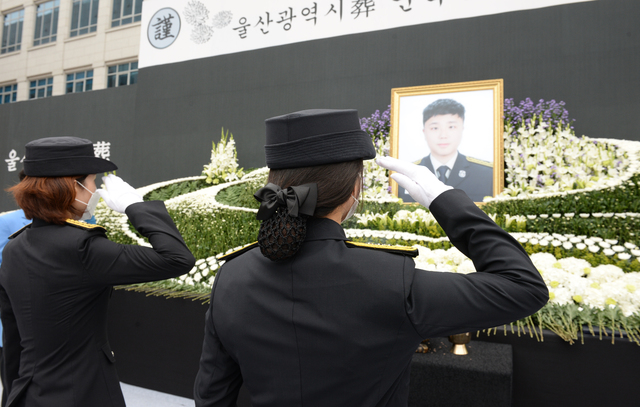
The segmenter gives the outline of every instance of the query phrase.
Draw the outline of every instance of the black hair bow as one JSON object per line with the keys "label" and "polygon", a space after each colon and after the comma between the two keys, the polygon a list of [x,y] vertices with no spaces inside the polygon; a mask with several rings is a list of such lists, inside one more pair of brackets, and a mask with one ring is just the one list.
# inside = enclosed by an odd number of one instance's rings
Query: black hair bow
{"label": "black hair bow", "polygon": [[279,206],[287,206],[289,215],[296,217],[300,214],[311,216],[313,215],[317,202],[317,184],[314,183],[297,186],[291,186],[284,190],[272,183],[268,183],[266,186],[258,190],[253,196],[261,203],[257,215],[257,220],[265,220],[270,218],[276,211]]}

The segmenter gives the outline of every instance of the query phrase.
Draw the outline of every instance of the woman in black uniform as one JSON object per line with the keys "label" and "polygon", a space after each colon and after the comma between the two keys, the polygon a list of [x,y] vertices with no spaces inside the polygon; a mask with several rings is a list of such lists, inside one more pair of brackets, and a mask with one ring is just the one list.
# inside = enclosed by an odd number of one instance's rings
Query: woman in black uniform
{"label": "woman in black uniform", "polygon": [[[107,305],[113,285],[136,283],[175,277],[190,271],[195,261],[161,201],[143,202],[141,196],[129,185],[113,174],[103,178],[107,190],[96,190],[96,173],[116,170],[116,166],[109,161],[94,157],[92,141],[73,137],[53,137],[32,141],[26,145],[24,171],[27,177],[9,190],[32,223],[14,234],[4,249],[0,275],[0,305],[4,336],[5,356],[2,379],[8,407],[29,406],[101,407],[125,405],[107,336]],[[112,209],[126,214],[136,230],[149,239],[153,248],[113,243],[107,239],[104,228],[79,221],[91,217],[100,195]]]}
{"label": "woman in black uniform", "polygon": [[413,261],[416,249],[350,243],[340,225],[357,207],[362,185],[362,160],[376,156],[370,137],[361,131],[356,110],[307,110],[267,120],[266,162],[270,169],[269,184],[255,194],[261,204],[257,218],[263,220],[257,243],[224,257],[226,261],[216,276],[206,319],[205,338],[195,389],[196,406],[234,406],[242,383],[248,391],[253,407],[322,406],[407,406],[411,358],[422,339],[494,327],[532,314],[549,300],[546,285],[519,243],[487,217],[462,191],[446,186],[425,168],[390,158],[379,159],[379,164],[399,172],[393,176],[419,202],[430,209],[455,246],[472,259],[478,272],[466,275],[418,270]]}

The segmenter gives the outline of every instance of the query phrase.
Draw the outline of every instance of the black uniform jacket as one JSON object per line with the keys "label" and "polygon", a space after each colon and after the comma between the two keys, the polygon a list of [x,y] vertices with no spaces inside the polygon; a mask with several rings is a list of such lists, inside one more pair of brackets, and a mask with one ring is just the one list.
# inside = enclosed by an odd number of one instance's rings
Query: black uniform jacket
{"label": "black uniform jacket", "polygon": [[195,388],[196,407],[234,406],[240,385],[244,382],[254,407],[327,406],[406,406],[409,386],[410,362],[422,339],[476,330],[508,323],[532,314],[548,301],[548,292],[544,282],[521,245],[486,216],[462,191],[453,189],[445,192],[432,203],[431,210],[448,235],[452,243],[473,260],[478,272],[466,275],[415,269],[413,257],[349,245],[341,226],[332,220],[309,218],[307,226],[307,236],[299,252],[289,260],[272,262],[261,255],[258,247],[227,261],[216,276],[206,317],[205,338]]}
{"label": "black uniform jacket", "polygon": [[[466,156],[459,153],[447,180],[445,184],[464,191],[474,202],[482,202],[485,196],[493,196],[493,167],[473,162],[480,160],[470,159]],[[433,173],[435,173],[430,156],[425,157],[420,161],[419,165],[427,167]],[[415,202],[404,188],[400,188],[402,191],[401,198],[406,202]]]}
{"label": "black uniform jacket", "polygon": [[161,201],[131,204],[125,211],[134,227],[149,240],[153,248],[115,243],[107,239],[104,228],[72,221],[64,225],[55,225],[37,219],[12,238],[5,248],[0,273],[0,305],[4,336],[5,374],[2,378],[5,392],[9,392],[7,406],[86,407],[125,406],[114,363],[115,359],[107,339],[107,307],[112,285],[135,283],[170,278],[186,273],[193,267],[195,261]]}

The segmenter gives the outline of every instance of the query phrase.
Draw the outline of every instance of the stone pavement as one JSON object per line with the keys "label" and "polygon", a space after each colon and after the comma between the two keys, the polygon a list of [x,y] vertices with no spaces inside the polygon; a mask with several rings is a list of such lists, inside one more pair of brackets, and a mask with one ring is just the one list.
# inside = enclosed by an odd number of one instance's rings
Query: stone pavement
{"label": "stone pavement", "polygon": [[194,400],[186,398],[150,390],[122,383],[121,386],[127,407],[195,407]]}
{"label": "stone pavement", "polygon": [[[195,407],[194,400],[173,395],[146,389],[122,383],[121,386],[127,407]],[[2,388],[0,383],[0,392]]]}

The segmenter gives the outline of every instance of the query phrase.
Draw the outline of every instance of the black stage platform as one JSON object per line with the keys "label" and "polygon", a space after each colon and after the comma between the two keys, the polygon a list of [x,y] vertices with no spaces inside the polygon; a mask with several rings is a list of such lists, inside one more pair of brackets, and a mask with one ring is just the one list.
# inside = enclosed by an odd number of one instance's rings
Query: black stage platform
{"label": "black stage platform", "polygon": [[[425,354],[417,354],[413,357],[410,397],[410,406],[434,406],[470,403],[475,406],[513,406],[517,407],[613,405],[627,405],[632,400],[637,399],[636,388],[640,363],[640,346],[619,338],[612,345],[610,337],[604,340],[585,335],[585,344],[570,345],[554,334],[546,330],[543,343],[527,336],[505,335],[499,331],[497,335],[475,337],[469,345],[469,356],[455,356],[448,353],[450,343],[444,338],[431,338],[432,352]],[[115,290],[110,305],[109,329],[111,345],[116,357],[118,373],[122,382],[193,399],[192,388],[197,370],[204,332],[204,316],[208,305],[190,300],[147,296],[143,293]],[[241,395],[238,406],[250,406],[246,393]]]}

